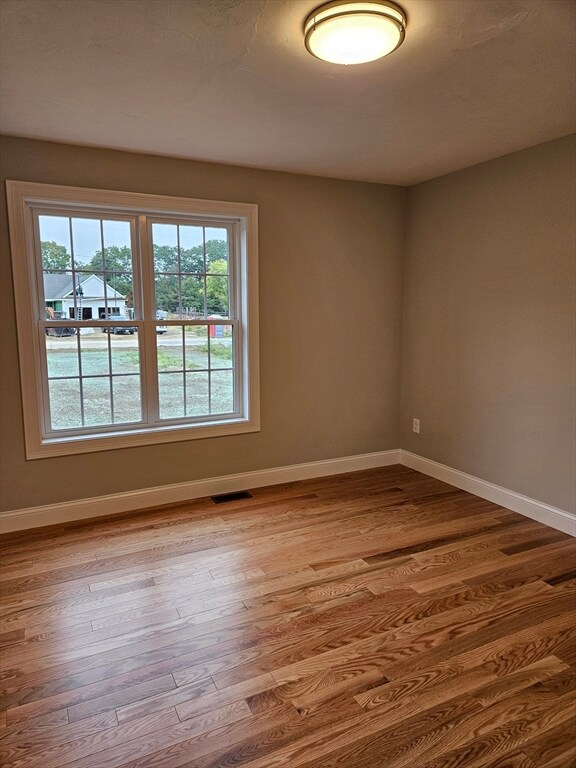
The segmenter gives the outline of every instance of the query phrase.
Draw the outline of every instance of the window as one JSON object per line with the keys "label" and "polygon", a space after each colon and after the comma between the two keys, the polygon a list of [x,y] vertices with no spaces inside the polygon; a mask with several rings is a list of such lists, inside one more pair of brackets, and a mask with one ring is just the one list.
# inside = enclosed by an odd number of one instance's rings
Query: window
{"label": "window", "polygon": [[252,205],[82,189],[7,181],[27,454],[30,458],[239,433],[258,430],[257,243],[256,206]]}

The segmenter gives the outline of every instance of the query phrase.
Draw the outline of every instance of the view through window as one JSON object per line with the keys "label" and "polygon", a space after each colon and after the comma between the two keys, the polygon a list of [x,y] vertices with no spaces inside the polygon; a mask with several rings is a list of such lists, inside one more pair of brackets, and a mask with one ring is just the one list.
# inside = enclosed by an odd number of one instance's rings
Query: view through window
{"label": "view through window", "polygon": [[[139,328],[133,323],[137,313],[130,221],[67,216],[43,215],[38,217],[46,319],[61,321],[46,326],[46,353],[49,388],[50,426],[52,430],[142,421]],[[153,248],[159,406],[159,418],[168,419],[230,414],[235,412],[235,357],[233,324],[226,322],[230,316],[229,232],[226,227],[151,222]],[[90,319],[114,320],[117,325],[101,327],[90,324]],[[70,319],[87,321],[80,327],[72,327],[64,322]],[[222,318],[222,323],[209,325],[202,321]]]}
{"label": "view through window", "polygon": [[244,220],[239,217],[173,212],[165,214],[143,210],[123,212],[101,206],[52,205],[30,204],[33,250],[28,259],[32,309],[42,344],[35,366],[42,410],[41,440],[62,437],[112,435],[117,433],[248,420],[248,318],[247,253]]}

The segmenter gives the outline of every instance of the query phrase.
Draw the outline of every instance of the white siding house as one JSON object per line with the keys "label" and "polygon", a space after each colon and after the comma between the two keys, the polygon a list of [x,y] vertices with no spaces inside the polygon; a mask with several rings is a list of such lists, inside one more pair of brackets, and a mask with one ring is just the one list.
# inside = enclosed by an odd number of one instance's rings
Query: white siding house
{"label": "white siding house", "polygon": [[77,274],[75,287],[70,274],[56,274],[44,273],[43,277],[44,287],[45,307],[52,309],[59,317],[74,319],[78,309],[78,319],[90,320],[106,318],[106,314],[111,315],[126,315],[126,298],[96,275],[92,274],[82,278]]}

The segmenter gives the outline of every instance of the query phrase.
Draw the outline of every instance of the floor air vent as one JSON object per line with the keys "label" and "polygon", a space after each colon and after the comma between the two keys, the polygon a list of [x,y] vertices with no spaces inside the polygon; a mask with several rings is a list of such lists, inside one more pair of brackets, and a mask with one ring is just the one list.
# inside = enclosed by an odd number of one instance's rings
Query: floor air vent
{"label": "floor air vent", "polygon": [[216,495],[211,497],[212,501],[218,504],[230,502],[240,500],[253,498],[251,493],[247,491],[238,491],[240,492],[235,492]]}

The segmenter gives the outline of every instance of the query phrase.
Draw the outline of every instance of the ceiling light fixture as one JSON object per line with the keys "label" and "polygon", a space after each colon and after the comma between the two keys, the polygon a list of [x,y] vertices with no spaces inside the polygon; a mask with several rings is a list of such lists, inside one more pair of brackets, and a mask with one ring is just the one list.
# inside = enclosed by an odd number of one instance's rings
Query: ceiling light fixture
{"label": "ceiling light fixture", "polygon": [[308,51],[317,58],[333,63],[347,65],[364,63],[386,56],[400,46],[405,36],[406,16],[403,10],[394,3],[387,0],[368,0],[364,2],[356,0],[334,0],[315,9],[307,18],[304,25],[305,44]]}

